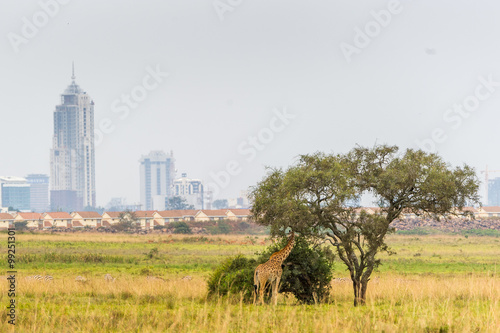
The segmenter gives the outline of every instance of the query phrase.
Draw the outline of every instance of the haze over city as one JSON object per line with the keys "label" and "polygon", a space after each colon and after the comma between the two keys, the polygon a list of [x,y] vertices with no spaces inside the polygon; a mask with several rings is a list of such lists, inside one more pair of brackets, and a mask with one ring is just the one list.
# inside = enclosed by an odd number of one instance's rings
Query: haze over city
{"label": "haze over city", "polygon": [[500,5],[491,3],[482,7],[467,1],[365,1],[357,2],[291,1],[259,2],[193,1],[185,2],[55,1],[4,2],[0,16],[1,54],[2,127],[0,175],[24,176],[30,173],[50,173],[50,153],[53,135],[53,113],[71,79],[74,61],[76,82],[95,102],[97,206],[105,206],[112,197],[125,197],[130,202],[139,202],[139,159],[153,150],[173,151],[178,177],[182,173],[219,186],[216,198],[235,197],[265,176],[265,166],[285,167],[295,162],[298,155],[321,151],[329,153],[345,152],[358,145],[388,144],[437,152],[453,165],[470,164],[479,172],[488,165],[493,171],[500,168],[494,137],[499,119],[500,95],[500,46],[495,42],[500,25],[496,15]]}

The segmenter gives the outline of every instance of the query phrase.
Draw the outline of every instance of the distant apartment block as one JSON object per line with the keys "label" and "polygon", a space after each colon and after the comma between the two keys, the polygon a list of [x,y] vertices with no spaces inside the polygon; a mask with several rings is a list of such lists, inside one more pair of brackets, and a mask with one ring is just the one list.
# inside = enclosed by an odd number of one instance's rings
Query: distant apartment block
{"label": "distant apartment block", "polygon": [[175,160],[173,156],[173,153],[167,154],[162,151],[152,151],[147,155],[143,155],[139,161],[140,163],[140,194],[142,209],[147,211],[152,210],[161,210],[165,209],[165,201],[172,196],[173,184],[175,176]]}
{"label": "distant apartment block", "polygon": [[73,70],[72,82],[61,95],[61,104],[56,106],[54,113],[54,126],[53,147],[50,154],[51,168],[50,202],[52,210],[59,210],[70,211],[81,210],[86,206],[96,207],[95,171],[94,126],[94,102],[75,82],[75,76]]}
{"label": "distant apartment block", "polygon": [[247,208],[250,206],[248,196],[248,191],[240,191],[240,196],[236,198],[232,198],[228,199],[228,207],[231,208]]}
{"label": "distant apartment block", "polygon": [[30,197],[30,185],[25,178],[17,177],[0,177],[0,194],[1,204],[0,206],[5,207],[11,207],[16,210],[25,211],[30,211],[31,206]]}
{"label": "distant apartment block", "polygon": [[131,204],[127,203],[126,198],[116,197],[112,198],[111,198],[110,202],[105,206],[106,210],[123,211],[128,210],[132,211],[136,211],[141,209],[141,204],[137,203]]}
{"label": "distant apartment block", "polygon": [[194,209],[204,209],[204,188],[201,180],[197,179],[193,179],[187,178],[187,174],[183,172],[181,178],[174,180],[174,196],[179,196],[185,199],[188,204],[194,206]]}
{"label": "distant apartment block", "polygon": [[49,176],[44,174],[29,174],[26,178],[27,182],[30,186],[30,210],[34,212],[44,212],[49,210]]}
{"label": "distant apartment block", "polygon": [[488,206],[500,206],[500,177],[489,180],[488,185]]}

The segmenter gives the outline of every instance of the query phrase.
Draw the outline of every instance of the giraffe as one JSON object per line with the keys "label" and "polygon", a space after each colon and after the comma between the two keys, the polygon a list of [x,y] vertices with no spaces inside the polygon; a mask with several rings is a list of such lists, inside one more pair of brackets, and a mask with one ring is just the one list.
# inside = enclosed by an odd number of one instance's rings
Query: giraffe
{"label": "giraffe", "polygon": [[259,302],[263,303],[264,293],[267,283],[270,283],[272,290],[272,297],[274,300],[274,305],[277,305],[277,295],[280,281],[283,270],[283,263],[293,249],[295,243],[293,230],[286,246],[281,250],[272,254],[270,258],[267,262],[260,265],[256,268],[254,275],[254,304]]}

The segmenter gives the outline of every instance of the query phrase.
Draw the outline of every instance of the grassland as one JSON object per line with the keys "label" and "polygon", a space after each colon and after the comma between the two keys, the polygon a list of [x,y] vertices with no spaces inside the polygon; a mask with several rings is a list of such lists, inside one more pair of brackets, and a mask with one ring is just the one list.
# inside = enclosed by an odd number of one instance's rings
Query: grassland
{"label": "grassland", "polygon": [[[355,308],[352,304],[352,286],[348,283],[332,283],[332,296],[329,304],[301,305],[288,295],[280,295],[278,306],[255,306],[243,303],[238,296],[220,299],[206,299],[206,278],[217,265],[228,256],[240,254],[251,256],[271,243],[262,236],[217,236],[113,235],[112,234],[18,234],[16,238],[17,274],[18,281],[16,301],[18,305],[16,332],[293,332],[498,332],[500,325],[500,282],[497,266],[500,262],[500,238],[490,237],[439,236],[389,236],[388,243],[397,254],[393,255],[382,254],[383,265],[373,275],[379,277],[369,285],[367,305]],[[50,282],[31,281],[24,278],[34,274],[51,275],[55,278]],[[0,333],[13,331],[3,309],[0,320]],[[7,282],[1,285],[0,303],[4,309],[8,305]],[[336,265],[335,277],[348,277],[344,267],[339,261]],[[5,248],[0,258],[4,264],[1,275],[6,275],[6,237],[3,233]],[[117,279],[113,282],[104,281],[104,274],[110,274]],[[74,281],[77,275],[85,276],[86,282]],[[150,280],[146,276],[155,276],[164,279]]]}

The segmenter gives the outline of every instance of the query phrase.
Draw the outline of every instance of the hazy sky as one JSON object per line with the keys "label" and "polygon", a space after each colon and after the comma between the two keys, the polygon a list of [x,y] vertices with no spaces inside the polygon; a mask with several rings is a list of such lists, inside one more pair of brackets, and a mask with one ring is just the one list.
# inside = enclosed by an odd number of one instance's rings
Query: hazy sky
{"label": "hazy sky", "polygon": [[265,166],[286,166],[295,162],[298,155],[317,151],[346,152],[356,145],[372,146],[376,143],[394,144],[402,147],[435,149],[453,165],[467,163],[482,171],[487,164],[493,170],[500,169],[500,154],[496,151],[500,101],[500,22],[497,18],[500,7],[496,2],[451,1],[291,1],[198,0],[182,1],[135,1],[51,0],[29,1],[2,0],[0,15],[1,110],[0,175],[24,176],[29,173],[50,173],[49,156],[53,133],[53,113],[63,91],[71,81],[71,62],[75,61],[76,81],[95,101],[96,129],[103,133],[96,148],[97,202],[103,206],[113,197],[126,197],[129,203],[139,201],[139,158],[153,150],[173,151],[179,176],[183,172],[206,183],[218,183],[218,198],[233,197],[265,176]]}

